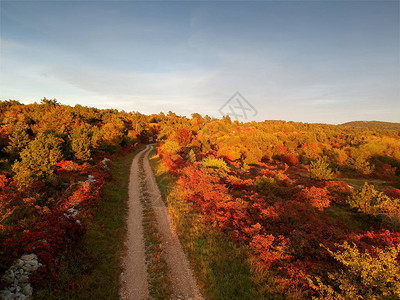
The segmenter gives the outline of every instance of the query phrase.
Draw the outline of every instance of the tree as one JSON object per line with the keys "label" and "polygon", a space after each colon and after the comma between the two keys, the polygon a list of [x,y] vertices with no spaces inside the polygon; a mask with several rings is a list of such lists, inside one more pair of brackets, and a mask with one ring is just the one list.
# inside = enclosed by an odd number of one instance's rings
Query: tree
{"label": "tree", "polygon": [[55,105],[51,105],[49,104],[51,108],[47,109],[40,122],[40,132],[53,132],[60,136],[67,134],[71,130],[73,123],[73,116],[71,112],[69,107],[65,106]]}
{"label": "tree", "polygon": [[[16,207],[13,205],[13,201],[17,198],[17,193],[15,193],[14,189],[9,185],[11,180],[6,177],[5,174],[0,173],[0,224],[9,216],[12,214]],[[0,234],[1,232],[1,224],[0,226]]]}
{"label": "tree", "polygon": [[9,137],[9,144],[7,148],[6,147],[6,152],[8,153],[15,159],[19,157],[19,153],[27,146],[30,141],[29,136],[26,130],[25,126],[21,125],[22,124],[17,123],[14,127],[12,134]]}
{"label": "tree", "polygon": [[88,130],[82,127],[79,127],[74,129],[70,137],[71,141],[71,147],[73,152],[76,159],[82,161],[87,161],[91,159],[91,138],[89,133]]}
{"label": "tree", "polygon": [[59,106],[60,104],[55,98],[53,99],[48,99],[45,97],[42,99],[41,100],[40,104],[42,105],[54,107]]}
{"label": "tree", "polygon": [[102,143],[106,145],[117,147],[120,145],[123,140],[124,132],[123,133],[124,124],[122,120],[120,118],[114,117],[114,118],[102,126],[101,130],[102,134]]}
{"label": "tree", "polygon": [[178,128],[175,133],[174,138],[181,146],[185,147],[190,143],[191,139],[191,133],[185,128]]}
{"label": "tree", "polygon": [[339,166],[343,166],[346,162],[348,158],[348,156],[344,150],[345,149],[341,149],[333,148],[330,155],[332,161]]}
{"label": "tree", "polygon": [[54,168],[57,162],[63,158],[61,150],[61,144],[60,139],[50,134],[39,134],[34,140],[30,142],[26,148],[21,151],[21,161],[16,161],[12,168],[15,173],[14,179],[22,186],[26,186],[32,183],[33,181],[45,179],[49,176],[53,174]]}

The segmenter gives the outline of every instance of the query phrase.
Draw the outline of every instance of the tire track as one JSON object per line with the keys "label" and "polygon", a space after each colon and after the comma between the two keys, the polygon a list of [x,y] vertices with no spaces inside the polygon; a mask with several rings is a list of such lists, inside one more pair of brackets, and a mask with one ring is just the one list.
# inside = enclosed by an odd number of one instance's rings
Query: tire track
{"label": "tire track", "polygon": [[152,144],[146,151],[144,155],[144,168],[150,199],[157,221],[158,229],[163,246],[165,257],[168,267],[169,278],[172,283],[173,297],[175,299],[194,299],[198,300],[203,299],[199,289],[187,258],[182,248],[175,230],[173,222],[164,203],[149,162],[149,153],[153,148]]}
{"label": "tire track", "polygon": [[149,277],[146,264],[146,251],[143,224],[144,203],[149,210],[145,201],[150,201],[151,209],[155,216],[155,223],[163,249],[163,256],[167,265],[168,280],[172,286],[172,299],[201,300],[203,299],[188,261],[177,236],[173,222],[164,203],[149,162],[149,152],[153,149],[153,145],[148,145],[145,149],[138,153],[132,161],[130,177],[129,190],[127,229],[126,254],[123,261],[124,273],[121,274],[121,299],[134,300],[139,300],[153,298],[149,292]]}

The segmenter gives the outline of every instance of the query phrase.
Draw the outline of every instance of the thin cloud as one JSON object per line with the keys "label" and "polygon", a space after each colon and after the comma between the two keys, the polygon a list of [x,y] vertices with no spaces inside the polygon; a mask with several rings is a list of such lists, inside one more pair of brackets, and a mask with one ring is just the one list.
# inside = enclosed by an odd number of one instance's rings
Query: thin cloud
{"label": "thin cloud", "polygon": [[[162,3],[89,2],[53,3],[38,2],[11,4],[2,2],[2,15],[0,85],[2,99],[12,98],[27,101],[39,100],[43,96],[55,98],[66,104],[79,104],[155,113],[169,110],[188,115],[195,112],[218,116],[218,109],[238,90],[258,111],[257,119],[281,119],[301,121],[338,123],[349,120],[370,118],[391,121],[399,121],[400,109],[398,104],[400,72],[398,29],[393,28],[398,20],[393,11],[397,5],[368,3],[361,7],[353,3],[235,3],[173,3],[169,6]],[[387,17],[377,22],[378,13]],[[354,16],[358,16],[358,22],[354,22]]]}

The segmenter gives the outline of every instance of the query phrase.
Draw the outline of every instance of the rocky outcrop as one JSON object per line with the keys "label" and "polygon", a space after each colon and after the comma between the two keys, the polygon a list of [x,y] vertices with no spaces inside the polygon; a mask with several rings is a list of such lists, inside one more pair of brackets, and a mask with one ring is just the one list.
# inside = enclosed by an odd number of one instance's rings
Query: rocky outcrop
{"label": "rocky outcrop", "polygon": [[0,300],[23,300],[27,299],[32,296],[33,291],[31,286],[29,282],[29,277],[32,272],[37,270],[41,265],[36,254],[32,253],[33,254],[26,254],[22,255],[20,259],[17,259],[14,263],[5,273],[1,279],[8,285],[5,289],[0,291]]}

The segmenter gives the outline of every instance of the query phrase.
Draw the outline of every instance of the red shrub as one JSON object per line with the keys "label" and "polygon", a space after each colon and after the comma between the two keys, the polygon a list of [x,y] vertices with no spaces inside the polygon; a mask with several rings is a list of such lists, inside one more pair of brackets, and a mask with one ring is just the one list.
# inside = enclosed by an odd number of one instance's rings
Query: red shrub
{"label": "red shrub", "polygon": [[282,161],[289,165],[289,166],[293,166],[298,164],[299,162],[298,158],[292,154],[290,152],[289,154],[282,156]]}
{"label": "red shrub", "polygon": [[68,171],[70,172],[79,171],[81,170],[81,166],[77,163],[73,161],[67,160],[62,160],[56,164],[57,172]]}
{"label": "red shrub", "polygon": [[274,250],[273,245],[275,238],[272,234],[266,235],[261,235],[257,234],[259,235],[255,235],[250,243],[250,246],[256,250],[258,252],[259,256],[265,263],[270,264],[283,257],[283,251],[279,251]]}
{"label": "red shrub", "polygon": [[7,179],[5,174],[0,174],[0,188],[3,188],[7,186],[10,181],[10,179]]}
{"label": "red shrub", "polygon": [[10,236],[1,244],[7,257],[12,260],[14,258],[20,256],[24,253],[30,253],[35,252],[38,256],[39,260],[43,265],[48,266],[52,265],[57,258],[60,252],[69,244],[79,239],[85,233],[86,229],[82,223],[78,224],[74,218],[67,218],[62,211],[55,211],[43,216],[40,220],[30,222],[26,227],[22,226],[17,226],[11,231]]}
{"label": "red shrub", "polygon": [[325,189],[312,186],[311,188],[307,188],[303,189],[298,195],[298,198],[306,200],[310,205],[316,208],[321,211],[330,206],[330,202],[331,202],[330,198]]}
{"label": "red shrub", "polygon": [[400,233],[392,231],[386,230],[380,231],[382,232],[370,231],[359,234],[353,234],[349,236],[350,240],[357,244],[358,247],[362,250],[367,250],[372,253],[379,249],[387,247],[394,247],[400,244]]}
{"label": "red shrub", "polygon": [[390,190],[386,191],[386,194],[390,197],[397,199],[400,199],[400,189],[392,189],[394,190]]}

